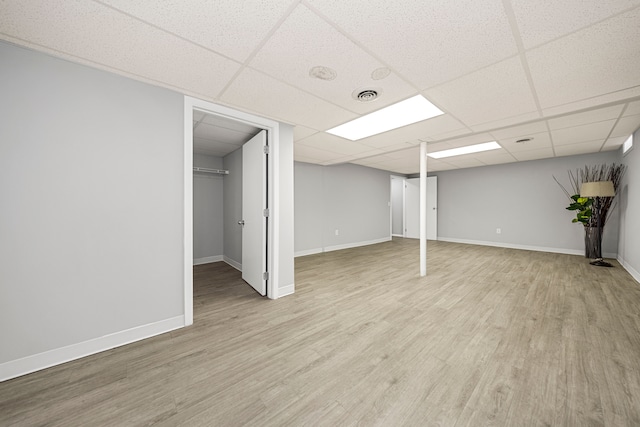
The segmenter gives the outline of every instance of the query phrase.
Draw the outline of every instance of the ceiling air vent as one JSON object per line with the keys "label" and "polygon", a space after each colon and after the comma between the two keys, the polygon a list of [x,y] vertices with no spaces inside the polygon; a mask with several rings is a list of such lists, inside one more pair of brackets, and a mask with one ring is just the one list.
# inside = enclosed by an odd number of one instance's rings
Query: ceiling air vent
{"label": "ceiling air vent", "polygon": [[514,141],[519,144],[523,144],[531,141],[534,138],[524,138]]}
{"label": "ceiling air vent", "polygon": [[366,89],[362,90],[358,90],[354,91],[352,95],[355,100],[362,102],[369,102],[374,100],[378,98],[380,94],[380,91],[376,89]]}

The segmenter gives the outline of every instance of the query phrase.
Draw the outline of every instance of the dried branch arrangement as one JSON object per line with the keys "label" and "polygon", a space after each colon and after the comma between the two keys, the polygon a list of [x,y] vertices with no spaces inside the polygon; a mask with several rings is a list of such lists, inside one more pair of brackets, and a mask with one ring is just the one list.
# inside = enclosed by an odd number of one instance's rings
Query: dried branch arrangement
{"label": "dried branch arrangement", "polygon": [[[554,179],[573,203],[575,202],[575,196],[579,195],[581,184],[587,182],[608,181],[612,181],[616,194],[618,193],[622,178],[626,170],[626,165],[612,163],[614,164],[604,164],[592,166],[586,166],[575,171],[568,171],[568,174],[572,192],[568,191],[558,180],[554,175]],[[615,206],[617,202],[616,197],[593,197],[593,202],[590,207],[592,212],[587,220],[582,221],[585,227],[598,227],[598,219],[603,219],[602,225],[606,224],[609,213]]]}

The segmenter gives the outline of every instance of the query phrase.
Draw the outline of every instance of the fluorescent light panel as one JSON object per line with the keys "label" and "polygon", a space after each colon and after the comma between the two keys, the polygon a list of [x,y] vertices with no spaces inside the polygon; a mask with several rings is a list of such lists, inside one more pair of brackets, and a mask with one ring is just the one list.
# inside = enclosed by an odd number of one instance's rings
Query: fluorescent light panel
{"label": "fluorescent light panel", "polygon": [[436,159],[467,154],[492,150],[502,148],[495,140],[490,142],[473,145],[450,149],[431,153],[426,154],[429,156]]}
{"label": "fluorescent light panel", "polygon": [[421,95],[418,95],[408,99],[389,106],[333,128],[326,131],[331,134],[354,141],[411,124],[443,114],[444,113]]}

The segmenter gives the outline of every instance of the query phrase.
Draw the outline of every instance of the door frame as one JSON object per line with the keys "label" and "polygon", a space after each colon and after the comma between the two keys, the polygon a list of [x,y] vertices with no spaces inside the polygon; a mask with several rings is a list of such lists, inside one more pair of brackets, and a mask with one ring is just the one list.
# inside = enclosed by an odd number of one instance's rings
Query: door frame
{"label": "door frame", "polygon": [[267,267],[269,274],[269,279],[267,283],[267,297],[272,300],[277,298],[279,278],[279,219],[280,213],[272,207],[278,206],[279,198],[278,189],[280,184],[279,161],[279,145],[280,135],[279,122],[192,97],[184,96],[184,141],[183,162],[184,166],[183,247],[184,318],[186,326],[193,324],[193,169],[193,113],[194,109],[210,114],[228,118],[267,130],[267,141],[270,151],[267,157],[267,204],[271,207],[269,216],[267,220],[267,249],[268,255]]}

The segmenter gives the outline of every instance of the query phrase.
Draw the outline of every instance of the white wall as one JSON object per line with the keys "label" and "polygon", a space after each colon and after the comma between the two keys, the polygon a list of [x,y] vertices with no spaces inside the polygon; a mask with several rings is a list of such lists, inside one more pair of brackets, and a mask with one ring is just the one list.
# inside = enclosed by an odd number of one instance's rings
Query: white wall
{"label": "white wall", "polygon": [[[584,254],[584,231],[582,225],[570,223],[575,213],[566,210],[568,199],[554,180],[554,175],[569,189],[568,171],[590,165],[619,162],[617,151],[548,159],[433,173],[438,176],[438,240],[458,241],[568,253]],[[617,212],[613,211],[610,220],[605,229],[603,240],[603,255],[611,257],[617,253],[619,224]],[[501,234],[496,234],[496,228],[501,228]]]}
{"label": "white wall", "polygon": [[349,164],[330,166],[322,166],[295,162],[295,250],[296,256],[351,247],[390,240],[390,172]]}
{"label": "white wall", "polygon": [[278,269],[277,285],[278,287],[277,296],[280,297],[294,292],[294,197],[294,144],[293,127],[287,124],[279,123],[279,137],[277,150],[273,155],[277,156],[275,164],[278,171],[277,194],[274,209],[278,210],[279,218],[276,231],[278,235],[277,261]]}
{"label": "white wall", "polygon": [[638,220],[640,211],[640,130],[637,130],[634,136],[635,147],[623,157],[621,162],[628,166],[622,182],[619,204],[620,204],[620,225],[619,236],[618,259],[633,276],[638,281],[640,281],[640,221]]}
{"label": "white wall", "polygon": [[0,380],[72,358],[184,325],[183,282],[183,95],[0,42],[0,118],[0,201]]}
{"label": "white wall", "polygon": [[[194,264],[199,264],[218,261],[222,260],[224,228],[223,215],[223,191],[224,175],[193,172],[193,252]],[[193,166],[215,169],[223,169],[223,158],[202,154],[193,154]]]}

